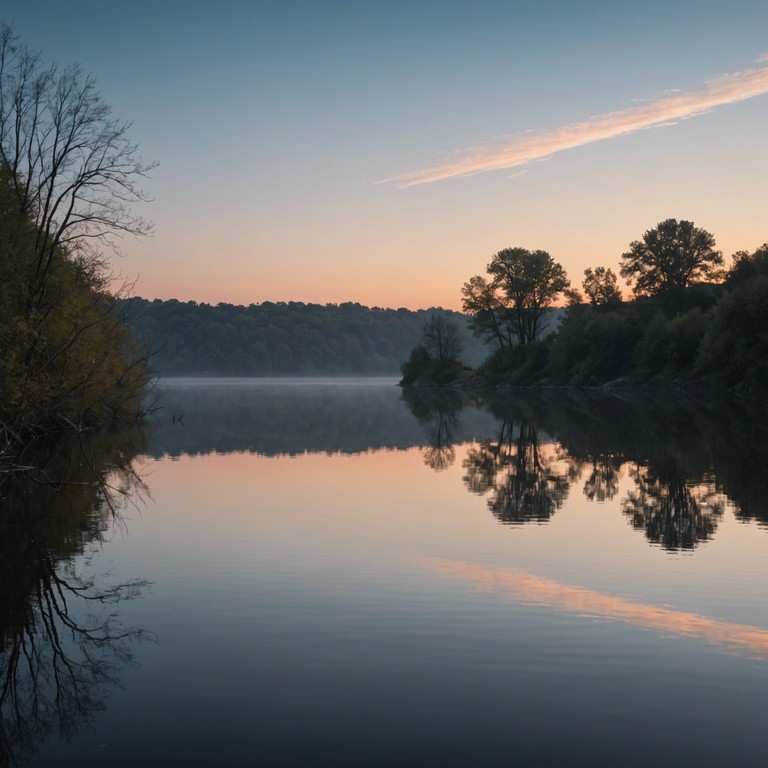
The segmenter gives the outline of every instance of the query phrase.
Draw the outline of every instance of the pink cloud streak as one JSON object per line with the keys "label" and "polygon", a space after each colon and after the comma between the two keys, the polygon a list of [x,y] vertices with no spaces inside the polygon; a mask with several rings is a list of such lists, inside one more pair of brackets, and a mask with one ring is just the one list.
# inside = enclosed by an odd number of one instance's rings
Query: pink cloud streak
{"label": "pink cloud streak", "polygon": [[731,623],[689,612],[647,604],[539,577],[524,570],[474,565],[466,562],[426,557],[415,561],[430,570],[474,583],[488,590],[501,591],[517,601],[542,605],[582,615],[606,618],[661,632],[670,632],[683,637],[701,638],[722,652],[762,659],[768,658],[768,630],[756,626]]}
{"label": "pink cloud streak", "polygon": [[518,168],[547,158],[559,152],[653,127],[661,127],[705,113],[716,107],[745,100],[768,93],[768,67],[759,67],[720,77],[707,82],[705,88],[699,91],[672,95],[640,106],[594,116],[585,121],[538,133],[522,133],[508,143],[485,148],[472,148],[456,153],[455,159],[430,168],[399,174],[384,180],[408,187],[479,174],[490,171]]}

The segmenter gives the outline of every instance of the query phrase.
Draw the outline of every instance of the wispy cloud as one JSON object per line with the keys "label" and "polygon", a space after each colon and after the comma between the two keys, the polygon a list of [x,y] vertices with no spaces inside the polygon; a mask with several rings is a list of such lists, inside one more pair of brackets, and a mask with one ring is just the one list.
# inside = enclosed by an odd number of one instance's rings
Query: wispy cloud
{"label": "wispy cloud", "polygon": [[[516,136],[509,142],[494,146],[479,148],[474,147],[455,153],[450,160],[430,168],[399,174],[384,180],[408,187],[498,170],[519,168],[547,158],[556,153],[606,139],[654,127],[669,126],[681,120],[700,115],[716,107],[745,100],[768,93],[768,65],[722,76],[708,82],[702,90],[684,93],[678,92],[626,109],[594,116],[584,121],[536,133],[527,132]],[[768,59],[761,56],[760,64]]]}

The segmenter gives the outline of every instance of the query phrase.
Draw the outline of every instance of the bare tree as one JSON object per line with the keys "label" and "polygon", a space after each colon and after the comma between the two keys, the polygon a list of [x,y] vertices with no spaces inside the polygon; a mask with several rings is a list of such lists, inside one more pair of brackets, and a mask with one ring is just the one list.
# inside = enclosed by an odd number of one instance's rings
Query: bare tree
{"label": "bare tree", "polygon": [[421,334],[420,343],[426,350],[431,359],[440,363],[448,363],[458,360],[461,350],[461,340],[458,328],[455,322],[443,315],[433,312],[425,322]]}
{"label": "bare tree", "polygon": [[11,26],[0,25],[0,164],[10,183],[17,208],[17,230],[10,244],[13,250],[31,250],[33,262],[25,305],[27,314],[40,302],[53,266],[57,250],[63,247],[72,255],[87,258],[93,255],[92,244],[116,249],[116,238],[124,234],[143,235],[150,232],[152,224],[131,212],[131,205],[148,199],[138,184],[151,168],[137,157],[137,146],[128,138],[129,124],[113,118],[110,109],[96,89],[96,80],[75,64],[62,69],[43,65],[40,54],[20,44]]}

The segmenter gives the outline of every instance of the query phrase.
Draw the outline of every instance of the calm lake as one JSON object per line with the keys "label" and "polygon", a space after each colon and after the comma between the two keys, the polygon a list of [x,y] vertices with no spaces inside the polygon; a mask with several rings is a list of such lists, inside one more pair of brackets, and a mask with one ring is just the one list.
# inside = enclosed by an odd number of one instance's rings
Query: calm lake
{"label": "calm lake", "polygon": [[765,765],[768,757],[768,415],[762,405],[736,400],[697,402],[676,397],[548,391],[481,397],[402,392],[391,380],[167,380],[159,387],[157,408],[145,430],[85,441],[68,453],[45,458],[48,471],[77,481],[54,494],[41,483],[10,485],[2,500],[0,765],[65,766],[532,766]]}

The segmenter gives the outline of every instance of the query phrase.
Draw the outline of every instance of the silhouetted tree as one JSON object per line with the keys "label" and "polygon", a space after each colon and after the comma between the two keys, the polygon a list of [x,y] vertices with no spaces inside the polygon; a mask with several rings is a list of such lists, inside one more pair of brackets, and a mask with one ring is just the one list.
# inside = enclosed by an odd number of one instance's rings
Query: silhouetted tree
{"label": "silhouetted tree", "polygon": [[458,327],[453,320],[433,311],[425,321],[420,336],[420,343],[413,349],[409,358],[401,367],[403,375],[400,385],[407,386],[418,383],[436,385],[444,385],[454,382],[462,371],[462,365],[459,359],[461,343]]}
{"label": "silhouetted tree", "polygon": [[461,352],[461,340],[458,327],[454,321],[444,315],[432,312],[425,322],[421,334],[420,343],[424,348],[431,359],[439,364],[448,364],[458,360]]}
{"label": "silhouetted tree", "polygon": [[768,276],[768,241],[751,254],[747,251],[739,251],[733,254],[732,259],[732,265],[728,272],[726,281],[729,286],[737,285],[760,275]]}
{"label": "silhouetted tree", "polygon": [[495,254],[488,266],[488,272],[503,294],[506,311],[520,346],[527,346],[537,338],[542,328],[542,320],[556,298],[566,290],[570,284],[562,267],[546,252],[541,250],[531,251],[521,248],[507,248]]}
{"label": "silhouetted tree", "polygon": [[567,291],[570,284],[562,267],[547,252],[540,250],[532,251],[522,248],[506,248],[493,255],[487,269],[491,282],[480,276],[473,276],[463,287],[463,310],[473,316],[471,324],[475,333],[487,341],[496,340],[501,351],[516,344],[523,348],[535,341],[542,329],[544,316],[557,297]]}
{"label": "silhouetted tree", "polygon": [[509,321],[510,317],[500,297],[497,285],[476,274],[461,289],[463,311],[471,316],[470,326],[474,333],[485,342],[495,341],[501,350],[511,347],[514,343],[515,334]]}
{"label": "silhouetted tree", "polygon": [[621,276],[634,282],[633,290],[636,295],[655,295],[674,288],[684,288],[701,281],[714,279],[720,276],[719,268],[723,262],[723,254],[715,249],[715,236],[705,230],[694,226],[691,221],[667,219],[644,233],[642,240],[630,243],[629,250],[622,255]]}
{"label": "silhouetted tree", "polygon": [[589,268],[585,269],[582,284],[584,291],[592,305],[601,305],[621,302],[621,293],[618,287],[618,282],[615,274],[611,269],[600,266],[593,269]]}

